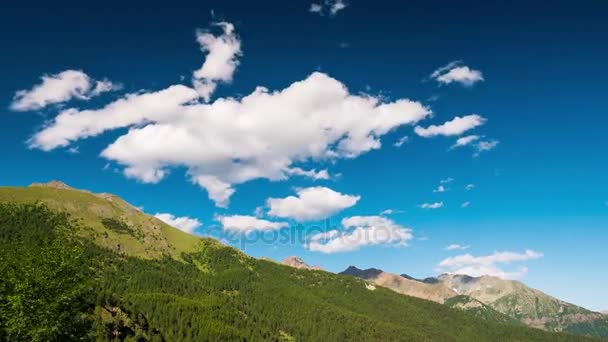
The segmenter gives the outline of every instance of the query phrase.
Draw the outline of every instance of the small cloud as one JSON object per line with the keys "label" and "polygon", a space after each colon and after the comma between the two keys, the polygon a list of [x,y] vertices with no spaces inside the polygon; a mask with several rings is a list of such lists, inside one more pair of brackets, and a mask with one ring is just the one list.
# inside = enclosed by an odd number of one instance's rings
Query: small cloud
{"label": "small cloud", "polygon": [[524,266],[519,267],[515,270],[509,271],[502,269],[497,265],[504,264],[508,264],[541,258],[544,254],[531,250],[527,250],[522,253],[508,251],[498,252],[489,255],[481,256],[474,256],[470,254],[464,254],[446,258],[439,263],[437,269],[440,272],[445,272],[455,274],[463,274],[475,277],[486,275],[494,276],[506,279],[513,279],[520,278],[528,272],[528,268]]}
{"label": "small cloud", "polygon": [[477,114],[472,114],[461,117],[457,116],[450,121],[448,121],[440,125],[432,125],[426,128],[417,125],[414,130],[417,135],[427,138],[438,136],[440,135],[445,136],[455,136],[460,135],[467,131],[482,125],[486,122],[486,119]]}
{"label": "small cloud", "polygon": [[381,217],[382,216],[397,214],[405,212],[401,210],[390,209],[386,209],[381,212],[380,213]]}
{"label": "small cloud", "polygon": [[409,137],[407,136],[403,136],[394,143],[395,148],[396,147],[400,147],[409,141]]}
{"label": "small cloud", "polygon": [[254,211],[254,215],[257,217],[263,217],[265,213],[265,208],[262,206],[257,206]]}
{"label": "small cloud", "polygon": [[465,190],[470,191],[474,189],[475,188],[475,184],[470,183],[472,184],[468,184],[465,186]]}
{"label": "small cloud", "polygon": [[484,81],[484,79],[481,71],[472,69],[467,66],[462,64],[462,61],[454,61],[436,70],[431,74],[431,78],[434,79],[441,84],[449,84],[454,82],[459,83],[465,86],[471,86],[480,81]]}
{"label": "small cloud", "polygon": [[327,14],[331,17],[335,16],[340,11],[346,8],[349,5],[343,1],[345,0],[326,0],[319,3],[312,3],[309,8],[309,12],[318,14],[322,16]]}
{"label": "small cloud", "polygon": [[343,194],[326,187],[317,187],[301,188],[296,190],[297,196],[289,196],[285,198],[269,198],[266,203],[270,210],[268,212],[269,216],[294,219],[299,222],[321,220],[353,206],[359,201],[360,196],[354,195]]}
{"label": "small cloud", "polygon": [[471,202],[470,201],[466,201],[461,204],[461,208],[468,208],[470,206]]}
{"label": "small cloud", "polygon": [[445,188],[444,185],[440,185],[435,189],[432,191],[435,193],[442,193],[447,191],[448,189]]}
{"label": "small cloud", "polygon": [[444,206],[444,203],[442,202],[435,202],[433,203],[424,203],[420,205],[420,208],[425,209],[438,209]]}
{"label": "small cloud", "polygon": [[444,248],[444,249],[448,251],[457,250],[466,250],[470,248],[472,246],[468,245],[452,244],[449,245]]}
{"label": "small cloud", "polygon": [[450,177],[440,180],[440,184],[446,184],[450,183],[454,181],[454,178]]}
{"label": "small cloud", "polygon": [[166,213],[156,213],[154,216],[167,224],[185,232],[192,234],[196,228],[202,226],[202,222],[195,218],[191,218],[187,216],[178,217],[172,214]]}
{"label": "small cloud", "polygon": [[474,155],[475,157],[479,156],[480,153],[492,150],[496,148],[496,147],[499,143],[499,141],[495,140],[488,140],[484,141],[481,141],[475,145],[476,151]]}
{"label": "small cloud", "polygon": [[471,135],[463,137],[457,139],[456,143],[453,145],[452,145],[450,149],[453,149],[461,147],[466,146],[479,139],[480,139],[480,136],[476,135]]}
{"label": "small cloud", "polygon": [[321,4],[313,3],[312,3],[309,9],[309,12],[314,13],[322,13],[323,7]]}
{"label": "small cloud", "polygon": [[67,149],[67,152],[71,154],[77,154],[79,153],[79,149],[78,146],[73,146],[75,147],[71,147]]}
{"label": "small cloud", "polygon": [[41,109],[49,105],[65,103],[73,99],[88,100],[103,93],[121,89],[121,85],[113,83],[106,79],[100,80],[95,80],[81,70],[66,70],[56,74],[49,74],[41,76],[41,82],[28,90],[20,90],[16,92],[10,107],[14,111],[28,111]]}

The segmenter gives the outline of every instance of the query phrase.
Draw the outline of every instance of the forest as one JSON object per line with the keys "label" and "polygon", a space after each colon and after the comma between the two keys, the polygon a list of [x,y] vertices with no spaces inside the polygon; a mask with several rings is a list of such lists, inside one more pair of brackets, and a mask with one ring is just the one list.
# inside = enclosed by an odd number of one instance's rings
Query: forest
{"label": "forest", "polygon": [[[518,325],[478,318],[474,315],[424,300],[397,294],[385,288],[368,289],[364,280],[315,270],[299,270],[265,260],[257,260],[209,238],[202,238],[195,252],[185,253],[176,258],[168,255],[153,259],[130,256],[118,250],[100,246],[76,233],[86,227],[66,213],[52,210],[40,203],[7,203],[0,203],[0,341],[198,341],[219,340],[242,341],[429,341],[584,341],[588,338],[559,333],[550,333]],[[104,222],[105,226],[125,234],[130,234],[118,217]]]}

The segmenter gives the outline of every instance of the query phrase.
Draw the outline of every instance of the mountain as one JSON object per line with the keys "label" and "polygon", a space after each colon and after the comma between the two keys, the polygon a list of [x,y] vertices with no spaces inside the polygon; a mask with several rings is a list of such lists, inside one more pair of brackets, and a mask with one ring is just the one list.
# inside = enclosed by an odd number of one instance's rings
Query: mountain
{"label": "mountain", "polygon": [[566,331],[608,337],[608,319],[603,315],[563,301],[531,288],[518,281],[508,280],[490,276],[472,277],[464,275],[455,275],[443,274],[438,278],[447,287],[453,289],[460,294],[468,295],[490,306],[500,312],[519,320],[526,325],[551,331]]}
{"label": "mountain", "polygon": [[318,266],[311,266],[307,264],[300,258],[296,256],[289,256],[282,261],[283,264],[289,266],[299,269],[316,270],[320,270],[322,269]]}
{"label": "mountain", "polygon": [[339,273],[345,275],[349,275],[365,279],[374,283],[391,289],[399,293],[440,303],[444,303],[446,299],[457,295],[457,293],[447,288],[441,284],[431,284],[420,281],[413,278],[406,278],[395,274],[384,272],[378,269],[372,268],[366,270],[362,270],[350,265],[345,271]]}
{"label": "mountain", "polygon": [[608,337],[608,317],[600,313],[594,312],[552,297],[542,292],[528,287],[521,282],[489,276],[473,277],[465,275],[456,275],[446,274],[421,280],[405,275],[400,276],[376,269],[360,270],[352,265],[342,273],[362,278],[391,289],[397,292],[445,304],[451,307],[469,311],[480,317],[487,317],[497,320],[515,320],[529,326],[550,331],[566,331],[578,334],[602,337]]}
{"label": "mountain", "polygon": [[53,183],[25,188],[0,187],[0,341],[75,341],[79,340],[112,341],[206,341],[210,340],[335,341],[340,340],[379,341],[591,341],[595,339],[561,333],[551,333],[490,319],[481,319],[473,314],[429,301],[402,295],[359,278],[291,267],[250,257],[213,239],[193,236],[169,226],[113,195],[92,193]]}

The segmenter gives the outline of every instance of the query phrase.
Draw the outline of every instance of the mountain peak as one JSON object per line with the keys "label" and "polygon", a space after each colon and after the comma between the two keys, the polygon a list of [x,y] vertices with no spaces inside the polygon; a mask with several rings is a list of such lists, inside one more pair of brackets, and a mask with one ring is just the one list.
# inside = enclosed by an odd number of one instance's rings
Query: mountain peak
{"label": "mountain peak", "polygon": [[340,274],[345,275],[349,275],[366,279],[373,278],[379,275],[380,274],[384,273],[381,269],[371,268],[363,270],[351,265],[345,270],[339,273]]}
{"label": "mountain peak", "polygon": [[322,269],[318,266],[311,266],[304,262],[300,257],[294,256],[289,256],[284,259],[282,263],[285,265],[299,269],[320,270]]}
{"label": "mountain peak", "polygon": [[57,180],[52,180],[46,183],[33,183],[28,186],[33,187],[43,187],[61,189],[68,189],[73,190],[75,189],[71,187],[65,183],[61,181]]}

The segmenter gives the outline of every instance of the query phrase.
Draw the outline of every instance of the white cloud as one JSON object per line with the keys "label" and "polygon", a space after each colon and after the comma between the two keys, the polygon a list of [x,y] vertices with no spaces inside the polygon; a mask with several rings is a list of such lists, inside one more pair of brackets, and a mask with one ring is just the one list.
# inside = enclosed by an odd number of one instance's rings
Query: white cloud
{"label": "white cloud", "polygon": [[474,189],[475,188],[475,184],[470,183],[472,184],[468,184],[465,186],[465,190],[470,191]]}
{"label": "white cloud", "polygon": [[177,217],[171,214],[167,213],[156,213],[154,216],[164,222],[178,229],[188,233],[192,234],[196,228],[197,228],[203,225],[198,219],[185,216],[181,217]]}
{"label": "white cloud", "polygon": [[466,254],[450,257],[443,260],[438,264],[438,271],[456,274],[466,274],[472,276],[490,275],[508,279],[518,278],[526,274],[528,269],[525,267],[520,267],[513,271],[505,271],[496,265],[507,264],[541,258],[544,254],[531,250],[527,250],[523,253],[520,253],[507,251],[503,252],[496,252],[489,255],[476,257],[470,254]]}
{"label": "white cloud", "polygon": [[454,181],[455,180],[451,177],[447,177],[449,178],[442,179],[440,180],[440,184],[448,184]]}
{"label": "white cloud", "polygon": [[435,189],[432,191],[435,193],[442,193],[447,191],[448,190],[444,185],[440,185]]}
{"label": "white cloud", "polygon": [[197,176],[193,176],[193,181],[197,184],[203,188],[207,190],[210,199],[214,201],[218,207],[226,208],[228,206],[230,198],[235,191],[228,183],[222,181],[216,177],[211,175],[199,175]]}
{"label": "white cloud", "polygon": [[121,87],[107,80],[98,81],[91,78],[82,71],[76,70],[66,70],[59,73],[51,75],[44,75],[41,77],[42,83],[35,85],[31,90],[23,90],[17,91],[14,97],[10,108],[15,111],[22,111],[37,110],[52,104],[63,103],[73,99],[87,100],[104,92],[115,90]]}
{"label": "white cloud", "polygon": [[309,8],[309,12],[314,13],[321,15],[327,14],[331,16],[335,16],[338,12],[346,8],[349,5],[343,0],[325,0],[319,3],[312,3]]}
{"label": "white cloud", "polygon": [[330,176],[327,170],[325,169],[317,172],[316,169],[309,170],[305,170],[299,167],[295,167],[286,170],[286,174],[290,175],[294,175],[307,177],[312,179],[315,180],[329,180]]}
{"label": "white cloud", "polygon": [[322,13],[323,7],[321,4],[316,3],[312,3],[309,9],[310,12],[315,13]]}
{"label": "white cloud", "polygon": [[205,60],[201,68],[193,71],[193,83],[194,87],[203,99],[208,102],[212,94],[216,89],[218,82],[231,82],[235,71],[239,64],[238,57],[242,55],[241,47],[241,43],[234,30],[234,25],[228,22],[219,22],[213,24],[222,28],[223,32],[220,36],[216,36],[206,31],[197,30],[196,37],[202,51],[207,54]]}
{"label": "white cloud", "polygon": [[432,203],[424,203],[420,205],[420,208],[425,209],[438,209],[442,207],[443,207],[444,203],[442,202],[436,202]]}
{"label": "white cloud", "polygon": [[456,117],[450,121],[448,121],[441,125],[432,125],[426,128],[419,126],[415,126],[415,133],[423,137],[432,137],[440,135],[449,136],[460,135],[467,131],[482,125],[486,122],[486,119],[476,114],[473,114],[461,117]]}
{"label": "white cloud", "polygon": [[484,80],[482,73],[478,70],[474,70],[465,65],[462,65],[462,61],[456,61],[448,64],[448,65],[441,67],[436,70],[431,74],[431,78],[442,84],[449,84],[453,82],[456,82],[466,86],[471,86],[475,83]]}
{"label": "white cloud", "polygon": [[289,196],[285,198],[269,198],[266,203],[269,208],[268,215],[277,217],[290,218],[300,222],[324,219],[340,211],[353,206],[359,201],[360,196],[342,194],[326,187],[310,187],[296,190],[298,196]]}
{"label": "white cloud", "polygon": [[258,218],[254,216],[242,215],[234,215],[230,216],[216,216],[216,220],[220,222],[224,230],[241,234],[247,234],[256,231],[274,231],[288,226],[288,223],[284,222],[274,222]]}
{"label": "white cloud", "polygon": [[468,245],[452,244],[449,245],[444,248],[449,251],[456,250],[466,250],[470,248],[472,246]]}
{"label": "white cloud", "polygon": [[[210,197],[218,206],[227,207],[235,185],[258,179],[280,181],[298,175],[319,179],[329,178],[327,171],[305,170],[298,166],[313,162],[335,162],[340,159],[352,158],[381,147],[381,137],[391,131],[404,125],[413,125],[429,116],[432,112],[420,103],[401,98],[388,103],[383,98],[362,94],[352,95],[344,84],[326,74],[315,72],[303,80],[295,82],[281,90],[271,91],[261,86],[242,98],[219,98],[210,103],[201,103],[202,96],[194,88],[183,85],[173,85],[161,90],[129,94],[98,109],[81,110],[73,108],[62,110],[54,119],[29,139],[29,146],[47,151],[68,146],[78,140],[97,136],[112,130],[123,129],[118,138],[101,152],[102,157],[122,165],[125,176],[147,183],[160,182],[174,167],[184,167],[190,180],[208,191]],[[236,56],[240,55],[240,41],[236,38],[233,25],[226,23],[219,23],[224,32],[219,36],[198,32],[199,43],[208,54],[202,67],[194,73],[193,79],[213,82],[230,80],[237,65]]]}
{"label": "white cloud", "polygon": [[477,156],[481,153],[487,151],[493,150],[498,145],[499,141],[495,140],[485,140],[477,143],[475,146],[476,151],[475,156]]}
{"label": "white cloud", "polygon": [[466,201],[461,204],[461,208],[468,208],[470,206],[471,202],[470,201]]}
{"label": "white cloud", "polygon": [[342,219],[343,230],[332,230],[324,233],[320,233],[312,236],[305,247],[312,251],[316,251],[328,254],[332,253],[353,251],[365,246],[374,245],[405,246],[413,237],[411,229],[402,226],[387,218],[380,216],[356,216]]}
{"label": "white cloud", "polygon": [[284,180],[292,173],[296,163],[309,161],[336,160],[342,158],[352,158],[381,146],[380,137],[399,126],[415,123],[430,115],[430,110],[419,103],[403,99],[386,104],[371,96],[351,95],[342,83],[324,74],[315,72],[303,81],[296,82],[281,91],[272,92],[260,87],[243,99],[221,98],[208,105],[194,102],[200,96],[193,89],[179,84],[156,92],[129,95],[100,109],[79,111],[73,108],[63,111],[46,127],[29,139],[30,146],[47,151],[64,146],[80,139],[95,136],[113,129],[129,127],[129,131],[121,136],[102,152],[102,156],[125,166],[125,175],[146,182],[158,182],[165,176],[169,167],[185,166],[194,182],[208,190],[222,184],[218,202],[225,206],[232,192],[230,186],[255,179]]}
{"label": "white cloud", "polygon": [[394,143],[395,148],[396,147],[400,147],[409,141],[409,137],[408,136],[404,136],[400,138]]}
{"label": "white cloud", "polygon": [[379,215],[383,216],[396,214],[403,213],[403,211],[402,210],[390,209],[386,209],[381,212],[380,213]]}
{"label": "white cloud", "polygon": [[476,141],[481,137],[477,135],[470,135],[468,136],[462,137],[457,139],[455,144],[451,147],[452,149],[469,145],[470,144],[475,141]]}

